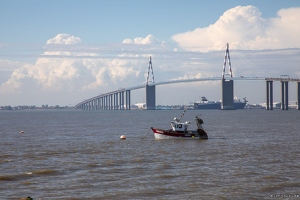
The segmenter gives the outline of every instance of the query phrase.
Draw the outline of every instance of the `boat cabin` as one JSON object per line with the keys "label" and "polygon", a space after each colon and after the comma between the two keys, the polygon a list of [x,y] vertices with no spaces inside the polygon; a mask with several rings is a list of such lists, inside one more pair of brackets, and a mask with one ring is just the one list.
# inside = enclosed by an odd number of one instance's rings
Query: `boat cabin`
{"label": "boat cabin", "polygon": [[188,122],[181,123],[183,122],[179,122],[177,118],[174,118],[173,122],[172,120],[171,122],[171,126],[173,131],[180,132],[187,132],[188,127],[189,123],[190,125],[191,123],[187,121]]}

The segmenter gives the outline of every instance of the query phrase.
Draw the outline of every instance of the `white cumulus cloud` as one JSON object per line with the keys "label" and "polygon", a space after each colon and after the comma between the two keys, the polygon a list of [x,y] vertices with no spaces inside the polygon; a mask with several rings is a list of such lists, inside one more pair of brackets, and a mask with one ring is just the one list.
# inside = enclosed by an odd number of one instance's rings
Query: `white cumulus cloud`
{"label": "white cumulus cloud", "polygon": [[128,39],[130,38],[124,39],[122,43],[125,44],[164,44],[163,40],[162,42],[157,39],[152,35],[150,34],[145,37],[146,38],[141,37],[137,37],[133,39]]}
{"label": "white cumulus cloud", "polygon": [[73,36],[69,34],[58,34],[57,36],[53,38],[48,40],[47,43],[48,44],[76,44],[81,43],[81,39],[78,37]]}
{"label": "white cumulus cloud", "polygon": [[192,31],[177,34],[172,37],[183,49],[193,51],[200,51],[219,50],[224,49],[226,43],[230,43],[230,49],[243,49],[250,50],[267,49],[290,48],[300,48],[300,26],[296,26],[300,20],[300,8],[295,8],[283,9],[278,12],[276,18],[266,19],[262,18],[259,9],[250,5],[248,6],[240,6],[227,10],[215,23],[208,26],[209,27],[198,28]]}
{"label": "white cumulus cloud", "polygon": [[[99,90],[101,87],[114,86],[111,88],[116,89],[126,77],[128,83],[133,79],[139,76],[141,70],[138,64],[133,61],[117,58],[113,59],[97,57],[95,53],[91,53],[83,51],[79,51],[75,48],[77,43],[81,42],[80,38],[67,34],[58,34],[57,36],[47,41],[45,48],[47,50],[32,64],[25,64],[13,70],[10,76],[0,87],[0,93],[5,94],[11,94],[29,90],[39,92],[45,91],[58,92],[67,91],[71,92],[82,91],[94,91]],[[63,48],[63,45],[74,44],[75,50],[71,48]],[[54,46],[51,49],[46,46],[50,44],[53,45],[59,45],[56,51]]]}

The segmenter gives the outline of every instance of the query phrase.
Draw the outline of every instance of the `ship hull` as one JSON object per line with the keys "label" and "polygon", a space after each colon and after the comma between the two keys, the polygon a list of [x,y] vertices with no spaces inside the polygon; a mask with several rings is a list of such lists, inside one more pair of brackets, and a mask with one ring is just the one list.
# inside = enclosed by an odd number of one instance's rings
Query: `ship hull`
{"label": "ship hull", "polygon": [[[194,103],[194,109],[198,110],[205,109],[221,109],[221,103]],[[237,102],[235,103],[234,104],[234,109],[244,109],[244,108],[246,104],[247,103]]]}

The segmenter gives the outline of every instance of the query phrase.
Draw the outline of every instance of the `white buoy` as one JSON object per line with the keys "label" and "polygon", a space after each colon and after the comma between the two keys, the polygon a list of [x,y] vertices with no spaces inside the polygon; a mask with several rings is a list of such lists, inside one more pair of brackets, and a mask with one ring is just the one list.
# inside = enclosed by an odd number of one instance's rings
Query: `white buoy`
{"label": "white buoy", "polygon": [[25,131],[20,131],[20,134],[23,134],[24,132]]}
{"label": "white buoy", "polygon": [[126,138],[126,136],[125,135],[121,135],[120,138],[120,139],[125,140]]}

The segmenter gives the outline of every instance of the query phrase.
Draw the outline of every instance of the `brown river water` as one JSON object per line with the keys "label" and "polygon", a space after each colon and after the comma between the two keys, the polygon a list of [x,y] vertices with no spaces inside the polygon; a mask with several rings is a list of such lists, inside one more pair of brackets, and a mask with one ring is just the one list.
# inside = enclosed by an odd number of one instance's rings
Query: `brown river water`
{"label": "brown river water", "polygon": [[[250,110],[246,109],[233,111],[211,110],[200,111],[189,109],[181,120],[194,123],[194,117],[199,113],[204,121],[204,128],[208,134],[209,140],[155,140],[152,132],[148,132],[151,126],[162,128],[170,128],[170,121],[175,117],[179,117],[182,111],[177,110],[137,111],[96,111],[64,110],[0,111],[0,199],[20,199],[29,196],[35,200],[42,199],[182,199],[300,199],[300,111],[294,110],[282,111]],[[125,135],[128,139],[120,140],[120,135]]]}

